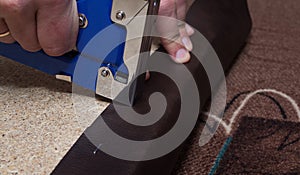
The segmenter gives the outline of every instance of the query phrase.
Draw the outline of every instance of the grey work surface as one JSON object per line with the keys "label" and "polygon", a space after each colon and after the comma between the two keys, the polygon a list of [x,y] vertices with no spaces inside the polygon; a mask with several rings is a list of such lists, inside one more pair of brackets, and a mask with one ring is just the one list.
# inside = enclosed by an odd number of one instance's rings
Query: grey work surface
{"label": "grey work surface", "polygon": [[[72,84],[57,80],[53,77],[12,61],[5,58],[0,58],[0,174],[48,174],[51,172],[77,139],[81,135],[88,123],[83,124],[81,119],[77,117],[74,108],[72,97]],[[108,104],[104,102],[99,102],[99,115],[106,106]],[[94,121],[91,117],[88,121]]]}

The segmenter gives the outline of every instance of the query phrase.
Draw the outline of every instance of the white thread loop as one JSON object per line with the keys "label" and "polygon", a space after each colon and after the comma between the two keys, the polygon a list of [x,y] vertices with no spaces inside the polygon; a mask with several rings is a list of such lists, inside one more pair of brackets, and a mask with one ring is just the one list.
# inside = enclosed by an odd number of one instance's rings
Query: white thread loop
{"label": "white thread loop", "polygon": [[282,92],[272,89],[259,89],[247,95],[244,100],[240,103],[240,105],[234,112],[228,124],[220,118],[218,116],[210,114],[206,112],[204,114],[208,116],[209,117],[211,117],[218,122],[223,126],[225,130],[228,135],[231,133],[233,124],[234,124],[235,120],[241,111],[245,106],[250,99],[257,94],[262,93],[273,93],[278,95],[288,100],[291,104],[295,110],[297,114],[299,122],[300,122],[300,109],[298,105],[295,100],[286,94]]}

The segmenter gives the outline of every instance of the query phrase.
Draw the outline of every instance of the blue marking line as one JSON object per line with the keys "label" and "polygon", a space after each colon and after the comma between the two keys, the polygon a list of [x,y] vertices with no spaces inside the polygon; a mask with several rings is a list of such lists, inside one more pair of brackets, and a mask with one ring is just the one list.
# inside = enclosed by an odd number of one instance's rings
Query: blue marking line
{"label": "blue marking line", "polygon": [[233,139],[231,136],[227,138],[218,155],[217,156],[216,160],[215,160],[214,164],[209,173],[209,175],[214,175],[216,171],[219,166],[220,162],[222,159],[232,140]]}

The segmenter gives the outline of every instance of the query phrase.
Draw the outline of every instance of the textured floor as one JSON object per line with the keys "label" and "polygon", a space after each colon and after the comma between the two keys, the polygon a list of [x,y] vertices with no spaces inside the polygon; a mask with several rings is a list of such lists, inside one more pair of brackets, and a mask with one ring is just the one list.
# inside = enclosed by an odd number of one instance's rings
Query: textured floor
{"label": "textured floor", "polygon": [[[60,160],[66,153],[88,125],[93,119],[86,119],[77,117],[74,107],[76,103],[73,98],[71,84],[65,83],[45,74],[3,58],[0,58],[0,174],[48,174],[53,170]],[[106,105],[106,103],[100,101],[99,110],[99,115]],[[95,119],[98,116],[94,115]]]}
{"label": "textured floor", "polygon": [[[300,1],[287,0],[250,0],[248,1],[253,23],[253,29],[249,38],[246,46],[231,70],[227,77],[227,84],[228,108],[223,119],[224,125],[220,125],[217,132],[213,138],[206,146],[199,147],[198,142],[203,125],[200,121],[192,136],[186,145],[187,152],[182,155],[175,174],[207,174],[215,168],[217,174],[261,174],[265,173],[270,174],[300,174],[300,159],[299,155],[300,147],[300,133],[295,131],[299,131],[299,115],[296,110],[287,98],[272,92],[261,93],[253,96],[239,113],[233,121],[231,132],[227,133],[224,126],[228,125],[234,113],[248,94],[259,89],[270,89],[282,92],[287,95],[299,105],[300,103],[300,41]],[[228,149],[225,153],[223,160],[219,159],[222,154],[222,148],[228,138],[232,138],[231,144],[229,144]],[[265,136],[264,140],[259,136]]]}
{"label": "textured floor", "polygon": [[229,147],[220,163],[217,174],[284,174],[300,174],[300,138],[299,134],[300,128],[300,123],[292,122],[283,122],[279,120],[274,120],[262,119],[257,117],[246,117],[244,116],[241,121],[238,131],[234,134]]}

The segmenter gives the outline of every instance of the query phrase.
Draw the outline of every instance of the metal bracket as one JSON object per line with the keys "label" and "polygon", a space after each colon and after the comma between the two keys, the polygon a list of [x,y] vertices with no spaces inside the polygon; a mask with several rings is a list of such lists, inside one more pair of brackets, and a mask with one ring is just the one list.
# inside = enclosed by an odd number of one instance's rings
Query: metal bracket
{"label": "metal bracket", "polygon": [[141,13],[142,10],[148,5],[148,1],[146,0],[113,0],[111,15],[111,20],[116,23],[126,26],[134,17]]}
{"label": "metal bracket", "polygon": [[[135,71],[145,71],[137,66],[141,65],[141,61],[147,61],[145,60],[139,60],[139,55],[141,51],[142,47],[143,38],[147,17],[146,19],[147,12],[148,14],[149,2],[146,0],[126,0],[128,1],[120,0],[113,0],[111,15],[111,20],[116,23],[126,27],[127,33],[125,47],[123,57],[124,62],[129,71],[129,75],[127,81],[124,81],[124,77],[118,75],[118,71],[114,77],[111,76],[106,78],[101,75],[103,68],[100,68],[98,72],[98,77],[96,87],[96,94],[107,97],[107,98],[114,99],[131,81],[138,73]],[[136,36],[140,36],[137,39]],[[113,92],[111,87],[113,86]]]}

